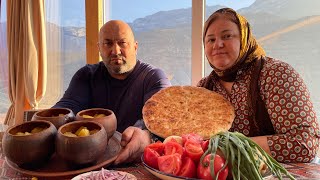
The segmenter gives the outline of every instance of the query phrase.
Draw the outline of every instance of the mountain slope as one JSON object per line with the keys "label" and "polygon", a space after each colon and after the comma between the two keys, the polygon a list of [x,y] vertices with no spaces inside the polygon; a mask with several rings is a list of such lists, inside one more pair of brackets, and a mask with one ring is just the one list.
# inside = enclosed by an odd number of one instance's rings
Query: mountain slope
{"label": "mountain slope", "polygon": [[[179,9],[167,11],[161,11],[143,18],[139,18],[133,21],[134,22],[129,24],[135,32],[148,31],[158,29],[163,29],[179,27],[183,26],[190,25],[192,21],[192,12],[191,8],[187,8],[185,9]],[[224,6],[207,6],[206,13],[206,18],[213,12],[223,7]]]}
{"label": "mountain slope", "polygon": [[256,0],[252,5],[247,8],[244,8],[238,11],[241,13],[245,13],[248,12],[255,13],[259,13],[263,12],[268,13],[279,16],[283,18],[291,19],[298,19],[306,16],[319,15],[320,15],[320,1],[318,0]]}

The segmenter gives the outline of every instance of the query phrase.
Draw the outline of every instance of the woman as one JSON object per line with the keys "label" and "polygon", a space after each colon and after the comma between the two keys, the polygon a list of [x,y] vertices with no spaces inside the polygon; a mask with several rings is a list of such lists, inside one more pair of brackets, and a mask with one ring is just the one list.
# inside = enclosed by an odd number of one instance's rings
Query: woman
{"label": "woman", "polygon": [[210,75],[199,81],[198,86],[203,87],[221,94],[233,104],[235,109],[236,115],[230,131],[238,131],[249,137],[275,158],[279,162],[311,162],[315,157],[319,143],[320,133],[316,115],[307,88],[299,74],[288,64],[278,60],[265,56],[265,52],[258,44],[252,35],[249,24],[245,18],[230,8],[223,8],[213,13],[205,23],[203,37],[204,47],[206,56],[213,70]]}

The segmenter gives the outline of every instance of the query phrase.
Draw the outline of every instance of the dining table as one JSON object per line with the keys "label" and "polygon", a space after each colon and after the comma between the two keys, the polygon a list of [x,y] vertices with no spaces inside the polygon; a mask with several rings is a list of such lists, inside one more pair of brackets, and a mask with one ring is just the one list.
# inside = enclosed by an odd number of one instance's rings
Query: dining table
{"label": "dining table", "polygon": [[[69,176],[67,177],[58,177],[54,178],[50,177],[51,178],[45,177],[38,177],[32,176],[23,172],[16,168],[13,168],[12,165],[10,166],[3,153],[2,145],[0,140],[0,180],[30,180],[39,179],[37,180],[46,179],[73,179]],[[285,168],[289,172],[298,180],[320,180],[320,163],[288,163],[282,164]],[[123,171],[132,174],[138,178],[136,179],[145,180],[158,180],[158,178],[152,174],[145,168],[141,162],[134,163],[126,164],[115,166],[111,164],[106,167],[101,167],[103,168],[111,170]],[[268,180],[276,180],[276,177],[271,176]],[[5,132],[0,132],[0,138],[1,140]],[[284,176],[283,179],[290,179]]]}

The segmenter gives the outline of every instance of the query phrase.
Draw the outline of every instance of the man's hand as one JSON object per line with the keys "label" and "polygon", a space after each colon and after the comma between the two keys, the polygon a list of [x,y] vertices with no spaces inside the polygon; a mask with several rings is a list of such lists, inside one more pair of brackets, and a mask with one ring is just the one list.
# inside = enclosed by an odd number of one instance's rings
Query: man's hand
{"label": "man's hand", "polygon": [[150,133],[146,130],[142,130],[136,127],[130,127],[126,128],[125,130],[122,134],[121,145],[123,148],[119,155],[115,161],[114,164],[127,163],[139,160],[143,152],[145,147],[151,143],[150,137]]}

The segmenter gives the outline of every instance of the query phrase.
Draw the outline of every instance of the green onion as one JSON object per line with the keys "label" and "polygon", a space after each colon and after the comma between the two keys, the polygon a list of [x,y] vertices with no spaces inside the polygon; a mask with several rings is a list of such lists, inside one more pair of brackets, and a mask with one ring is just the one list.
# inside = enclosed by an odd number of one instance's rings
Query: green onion
{"label": "green onion", "polygon": [[[287,176],[291,179],[295,179],[285,168],[268,154],[257,144],[249,138],[242,134],[237,132],[221,132],[210,138],[208,148],[206,152],[201,156],[200,162],[203,163],[204,157],[208,154],[212,154],[210,161],[210,170],[211,176],[217,179],[221,171],[223,171],[228,165],[231,170],[233,179],[249,179],[247,180],[256,179],[263,179],[261,172],[259,172],[260,163],[264,162],[270,170],[272,174],[276,176],[281,180],[283,174]],[[214,173],[214,158],[216,153],[218,149],[223,154],[226,161],[225,165],[221,168],[217,174]]]}

